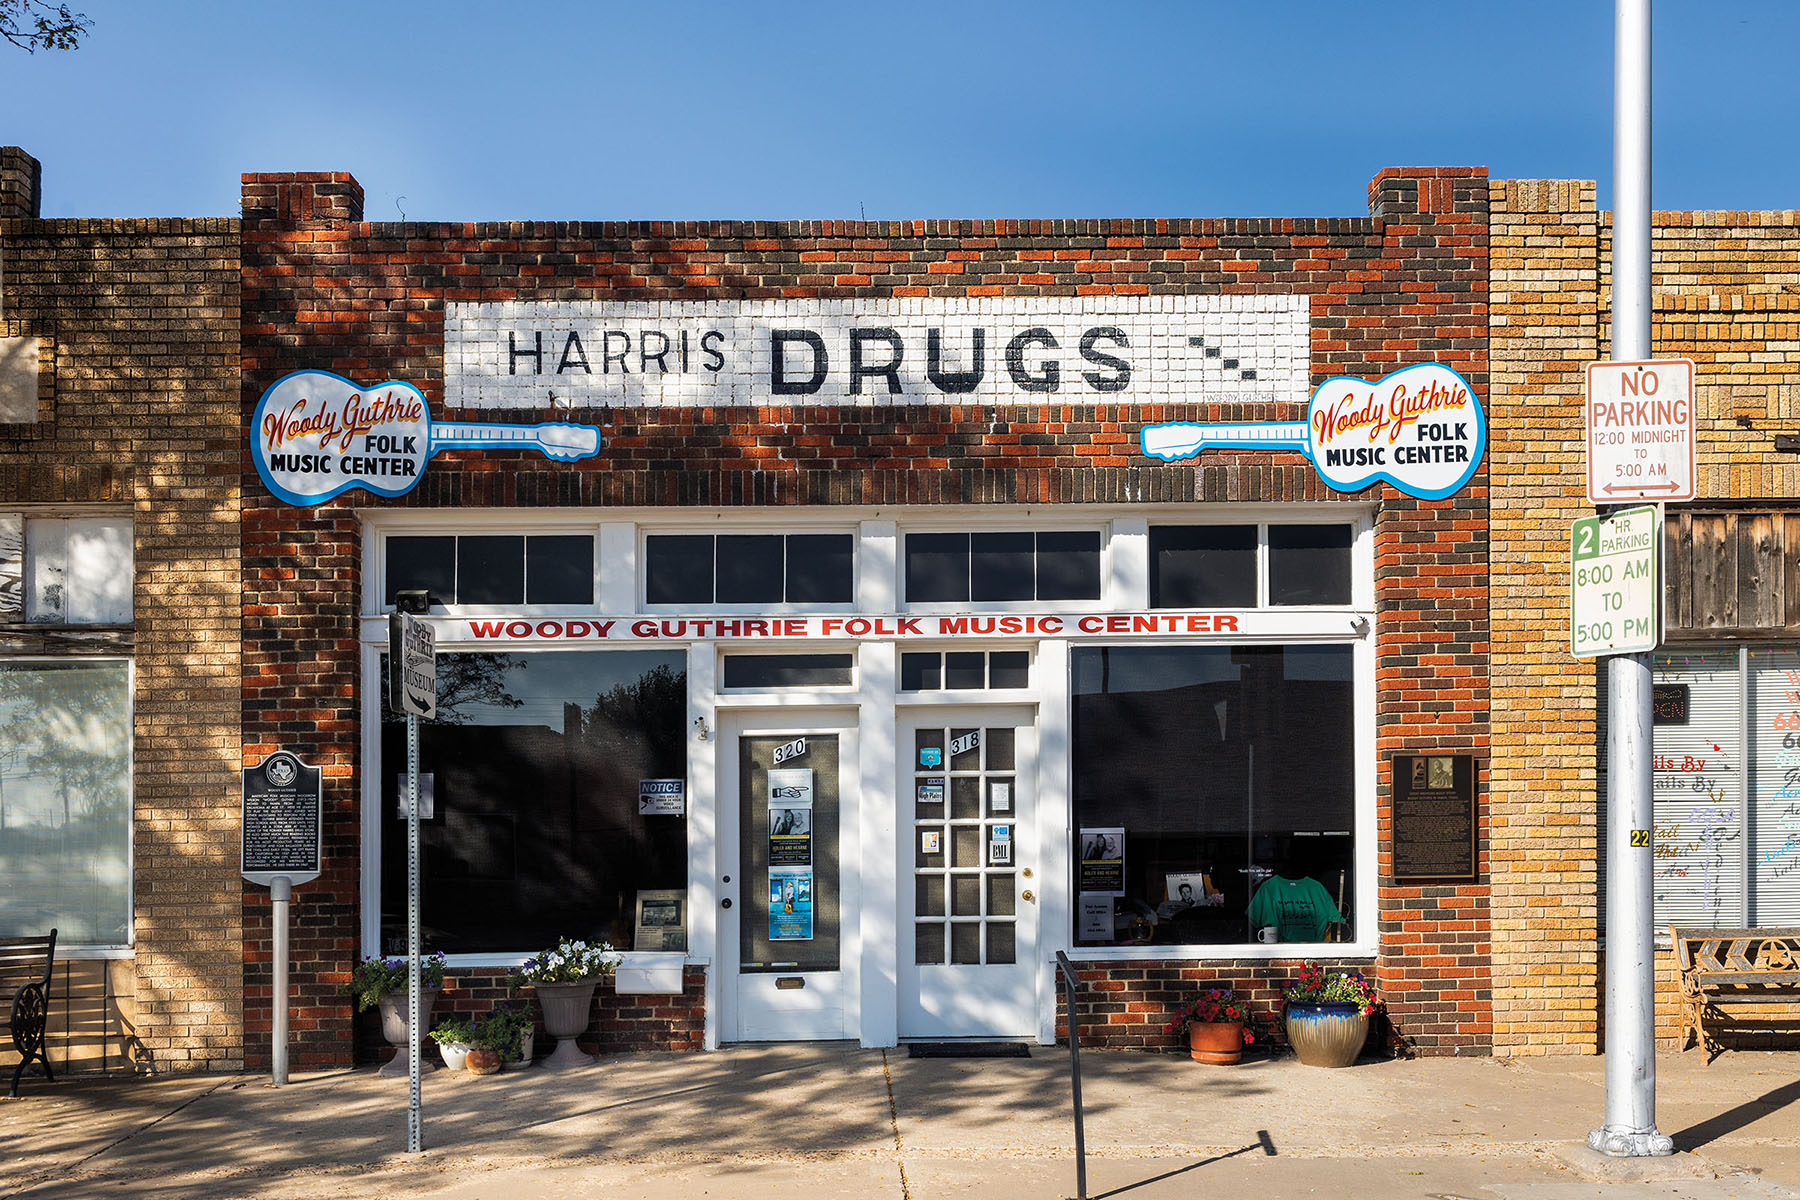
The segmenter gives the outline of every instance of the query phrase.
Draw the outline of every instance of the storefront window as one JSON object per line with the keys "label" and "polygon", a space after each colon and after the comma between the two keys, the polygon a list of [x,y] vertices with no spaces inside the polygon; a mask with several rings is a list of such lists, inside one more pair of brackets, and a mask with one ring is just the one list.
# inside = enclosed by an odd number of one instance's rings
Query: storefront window
{"label": "storefront window", "polygon": [[[606,939],[631,949],[638,892],[686,887],[687,822],[684,815],[639,812],[644,781],[685,780],[686,656],[672,651],[590,651],[528,653],[441,653],[438,658],[439,717],[420,727],[420,759],[431,801],[421,820],[422,921],[427,948],[450,953],[519,953],[553,943],[564,936]],[[404,948],[406,883],[405,820],[400,805],[406,764],[404,721],[383,712],[381,785],[381,950],[391,953]]]}
{"label": "storefront window", "polygon": [[392,604],[396,591],[426,589],[438,605],[592,604],[594,595],[594,538],[590,535],[516,535],[390,536],[386,541],[386,603]]}
{"label": "storefront window", "polygon": [[853,601],[854,539],[848,534],[793,534],[671,535],[648,535],[645,540],[646,603],[653,604],[844,604]]}
{"label": "storefront window", "polygon": [[[1659,932],[1668,925],[1718,927],[1800,925],[1800,652],[1790,648],[1694,647],[1659,652],[1653,659],[1654,911]],[[1604,806],[1605,690],[1602,686],[1601,791]]]}
{"label": "storefront window", "polygon": [[1352,604],[1352,527],[1346,523],[1322,524],[1212,525],[1152,526],[1149,532],[1151,607],[1160,608],[1251,607],[1259,604],[1259,546],[1267,544],[1267,603],[1276,606]]}
{"label": "storefront window", "polygon": [[1355,892],[1353,651],[1349,646],[1077,647],[1072,653],[1076,930],[1078,945],[1351,941],[1357,916],[1347,909]]}
{"label": "storefront window", "polygon": [[42,935],[56,928],[62,944],[120,946],[131,943],[131,722],[129,664],[122,660],[0,661],[0,937]]}
{"label": "storefront window", "polygon": [[909,533],[904,540],[906,599],[911,603],[934,603],[1086,600],[1100,597],[1101,536],[1096,529],[1052,532],[940,533]]}

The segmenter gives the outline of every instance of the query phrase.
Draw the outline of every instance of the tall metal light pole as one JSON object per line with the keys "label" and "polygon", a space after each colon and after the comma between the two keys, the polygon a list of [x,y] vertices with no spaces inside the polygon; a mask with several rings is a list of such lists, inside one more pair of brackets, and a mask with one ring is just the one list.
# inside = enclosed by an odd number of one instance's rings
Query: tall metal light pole
{"label": "tall metal light pole", "polygon": [[[1605,1022],[1605,1125],[1589,1133],[1589,1147],[1612,1156],[1654,1156],[1672,1153],[1672,1140],[1655,1129],[1655,1086],[1653,854],[1647,843],[1633,846],[1632,832],[1654,829],[1651,726],[1652,696],[1650,655],[1632,654],[1608,658],[1607,818],[1605,846],[1607,868]],[[1650,0],[1615,0],[1614,210],[1612,248],[1612,361],[1641,361],[1651,358],[1651,163]]]}

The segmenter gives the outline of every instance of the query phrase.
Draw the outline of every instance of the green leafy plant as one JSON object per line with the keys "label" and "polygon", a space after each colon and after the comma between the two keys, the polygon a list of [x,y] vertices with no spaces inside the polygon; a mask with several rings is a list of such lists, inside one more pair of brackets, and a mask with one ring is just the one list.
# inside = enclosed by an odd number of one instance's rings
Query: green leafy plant
{"label": "green leafy plant", "polygon": [[[352,972],[350,979],[343,984],[341,990],[352,997],[355,1009],[359,1012],[374,1007],[388,994],[406,991],[409,985],[408,958],[371,957],[362,960]],[[444,956],[440,953],[421,959],[421,984],[428,989],[440,988],[443,984],[445,964]]]}
{"label": "green leafy plant", "polygon": [[428,1034],[440,1045],[449,1045],[456,1044],[470,1046],[476,1044],[476,1024],[468,1019],[457,1017],[452,1017],[443,1021]]}
{"label": "green leafy plant", "polygon": [[526,959],[519,969],[509,976],[509,984],[515,989],[521,985],[568,983],[602,978],[613,974],[622,957],[608,942],[591,943],[564,938],[554,947]]}
{"label": "green leafy plant", "polygon": [[1350,971],[1328,972],[1320,963],[1308,962],[1302,965],[1298,978],[1285,992],[1287,1001],[1302,1003],[1347,1003],[1356,1005],[1362,1014],[1369,1015],[1377,1011],[1383,1003],[1374,986],[1360,972]]}
{"label": "green leafy plant", "polygon": [[1248,1010],[1234,998],[1231,988],[1214,988],[1206,991],[1200,997],[1176,1010],[1172,1018],[1165,1027],[1165,1031],[1178,1037],[1184,1037],[1192,1024],[1239,1023],[1243,1024],[1243,1040],[1246,1045],[1254,1042],[1253,1020]]}
{"label": "green leafy plant", "polygon": [[471,1045],[492,1049],[501,1054],[504,1061],[509,1061],[518,1053],[524,1033],[532,1028],[533,1020],[529,1010],[520,1006],[505,1004],[496,1006],[485,1018],[473,1024]]}

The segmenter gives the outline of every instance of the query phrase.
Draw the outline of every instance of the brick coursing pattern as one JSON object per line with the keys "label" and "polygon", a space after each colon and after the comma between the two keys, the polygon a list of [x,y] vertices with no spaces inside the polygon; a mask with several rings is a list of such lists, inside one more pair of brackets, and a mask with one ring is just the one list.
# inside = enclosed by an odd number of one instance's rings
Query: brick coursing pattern
{"label": "brick coursing pattern", "polygon": [[[237,220],[37,220],[36,161],[14,148],[0,148],[0,236],[8,326],[54,344],[54,424],[29,431],[0,426],[0,505],[37,504],[130,513],[135,538],[134,629],[110,643],[134,657],[133,880],[137,1032],[159,1068],[232,1070],[243,1065],[238,825],[239,613],[238,247]],[[0,651],[43,652],[42,629],[0,629]]]}

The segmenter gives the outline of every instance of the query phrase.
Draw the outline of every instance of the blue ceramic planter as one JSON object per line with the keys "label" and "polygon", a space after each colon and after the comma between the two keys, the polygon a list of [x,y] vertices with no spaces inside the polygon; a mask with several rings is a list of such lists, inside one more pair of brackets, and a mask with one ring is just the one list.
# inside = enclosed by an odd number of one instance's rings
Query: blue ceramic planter
{"label": "blue ceramic planter", "polygon": [[1355,1004],[1340,1002],[1290,1002],[1285,1009],[1285,1027],[1288,1040],[1302,1064],[1323,1067],[1344,1067],[1354,1063],[1367,1039],[1370,1018]]}

